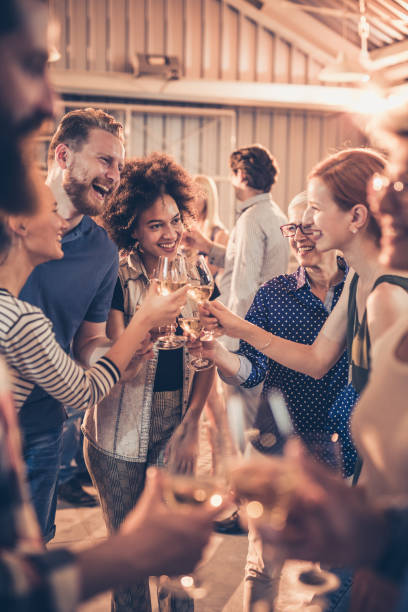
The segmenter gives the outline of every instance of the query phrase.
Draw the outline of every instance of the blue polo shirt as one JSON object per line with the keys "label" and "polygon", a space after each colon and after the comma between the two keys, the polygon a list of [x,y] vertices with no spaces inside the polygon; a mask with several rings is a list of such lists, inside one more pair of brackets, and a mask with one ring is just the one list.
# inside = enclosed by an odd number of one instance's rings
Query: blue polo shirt
{"label": "blue polo shirt", "polygon": [[[87,321],[97,323],[106,321],[108,314],[118,273],[118,249],[108,236],[105,230],[99,226],[89,216],[84,216],[80,223],[63,237],[62,246],[64,253],[63,259],[51,261],[37,266],[29,277],[20,294],[20,298],[40,308],[51,321],[57,341],[66,352],[70,350],[72,341],[82,322]],[[19,413],[20,425],[25,433],[37,433],[55,428],[61,424],[66,417],[64,407],[39,387],[35,387]]]}

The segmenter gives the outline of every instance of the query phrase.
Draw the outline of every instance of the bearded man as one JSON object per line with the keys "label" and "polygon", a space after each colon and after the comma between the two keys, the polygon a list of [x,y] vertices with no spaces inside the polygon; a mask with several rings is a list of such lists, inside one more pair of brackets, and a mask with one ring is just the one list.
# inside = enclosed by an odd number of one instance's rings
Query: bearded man
{"label": "bearded man", "polygon": [[[101,110],[88,108],[69,112],[62,118],[49,146],[49,169],[47,181],[55,197],[59,213],[68,221],[68,230],[62,240],[64,258],[39,265],[30,276],[20,295],[21,299],[41,308],[52,323],[56,338],[64,350],[69,351],[84,365],[90,365],[95,358],[105,352],[110,344],[105,335],[105,325],[118,272],[118,255],[116,247],[103,229],[89,217],[102,213],[107,198],[118,188],[124,157],[122,126],[114,118]],[[62,450],[63,426],[66,416],[65,408],[37,386],[20,411],[19,418],[24,437],[24,455],[33,502],[45,541],[49,541],[54,536],[57,493],[57,481]],[[93,499],[80,488],[77,499],[89,506]]]}

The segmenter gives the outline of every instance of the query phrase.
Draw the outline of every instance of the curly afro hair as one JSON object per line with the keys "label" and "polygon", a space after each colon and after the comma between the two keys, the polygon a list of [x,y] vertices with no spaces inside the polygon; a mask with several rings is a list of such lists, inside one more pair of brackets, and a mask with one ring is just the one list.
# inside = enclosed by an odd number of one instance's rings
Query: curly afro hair
{"label": "curly afro hair", "polygon": [[121,181],[118,189],[109,202],[103,214],[104,225],[113,241],[125,252],[130,252],[134,248],[135,239],[132,235],[137,228],[141,213],[150,208],[158,198],[166,194],[174,199],[179,209],[183,223],[194,218],[194,210],[190,204],[196,195],[196,188],[190,175],[170,156],[164,153],[154,153],[146,157],[126,160],[121,176]]}

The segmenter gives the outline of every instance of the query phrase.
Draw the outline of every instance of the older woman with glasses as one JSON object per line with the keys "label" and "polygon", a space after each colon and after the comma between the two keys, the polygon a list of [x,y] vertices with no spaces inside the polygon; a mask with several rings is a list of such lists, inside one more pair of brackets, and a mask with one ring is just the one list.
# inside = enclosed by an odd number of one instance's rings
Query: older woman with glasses
{"label": "older woman with glasses", "polygon": [[[288,209],[289,223],[281,226],[282,234],[288,238],[290,246],[299,266],[293,274],[281,275],[265,283],[258,291],[246,316],[246,320],[281,337],[292,341],[310,344],[316,337],[328,316],[338,300],[342,291],[347,270],[345,262],[332,250],[323,253],[317,249],[312,237],[314,231],[311,226],[303,226],[301,222],[307,206],[307,193],[303,192],[297,195],[291,202]],[[336,365],[319,381],[304,374],[286,367],[269,358],[249,344],[242,340],[237,354],[240,364],[236,377],[222,377],[227,383],[250,388],[264,381],[263,394],[267,393],[271,388],[279,388],[285,396],[296,430],[301,436],[305,433],[327,430],[329,407],[347,383],[347,359],[345,353]]]}
{"label": "older woman with glasses", "polygon": [[[304,192],[297,195],[289,205],[288,213],[289,223],[281,226],[282,234],[288,238],[292,251],[299,265],[295,273],[278,276],[264,284],[258,291],[246,316],[246,320],[281,337],[295,342],[312,343],[341,295],[347,270],[345,263],[333,250],[323,253],[318,251],[311,235],[315,231],[309,226],[303,226],[301,221],[307,205],[307,196]],[[306,442],[310,434],[328,432],[328,412],[331,405],[347,383],[347,358],[345,353],[320,381],[286,367],[269,358],[249,344],[241,341],[239,351],[235,353],[240,364],[237,375],[224,379],[227,383],[250,388],[264,381],[263,394],[266,395],[271,388],[279,388],[285,397],[297,432]],[[256,533],[250,528],[244,599],[244,610],[251,610],[257,601],[266,599],[270,602],[275,596],[279,581],[281,567],[262,558],[262,548]],[[256,420],[261,432],[260,440],[268,440],[268,423]],[[257,450],[268,453],[268,448],[258,443]]]}
{"label": "older woman with glasses", "polygon": [[[308,210],[310,221],[318,231],[313,238],[319,251],[325,252],[334,249],[341,250],[348,264],[355,272],[348,277],[342,296],[312,344],[291,341],[238,317],[219,302],[213,302],[208,308],[209,313],[217,318],[219,327],[228,335],[244,340],[272,359],[287,367],[318,379],[325,375],[343,354],[346,345],[349,357],[351,392],[361,393],[367,383],[371,368],[371,345],[401,316],[406,314],[408,306],[408,277],[379,264],[380,228],[367,200],[367,185],[373,176],[384,173],[385,159],[374,150],[354,148],[338,152],[319,163],[311,172],[308,183]],[[225,377],[239,373],[240,363],[239,358],[222,352],[222,348],[217,345],[208,351],[208,356],[212,356]],[[351,445],[348,435],[348,415],[341,416],[338,410],[340,439]]]}

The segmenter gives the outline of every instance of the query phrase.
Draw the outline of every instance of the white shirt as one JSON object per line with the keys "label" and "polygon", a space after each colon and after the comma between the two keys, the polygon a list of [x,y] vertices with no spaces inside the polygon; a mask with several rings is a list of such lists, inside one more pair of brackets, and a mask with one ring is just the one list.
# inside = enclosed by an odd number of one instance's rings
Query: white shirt
{"label": "white shirt", "polygon": [[[265,282],[278,275],[286,273],[289,259],[289,246],[287,240],[281,235],[280,226],[287,223],[287,217],[273,200],[270,193],[263,193],[239,203],[238,210],[239,217],[231,233],[227,247],[214,244],[209,253],[209,262],[225,269],[219,283],[220,300],[235,313],[244,318],[259,287]],[[231,339],[228,348],[235,350],[238,346],[239,340]]]}

